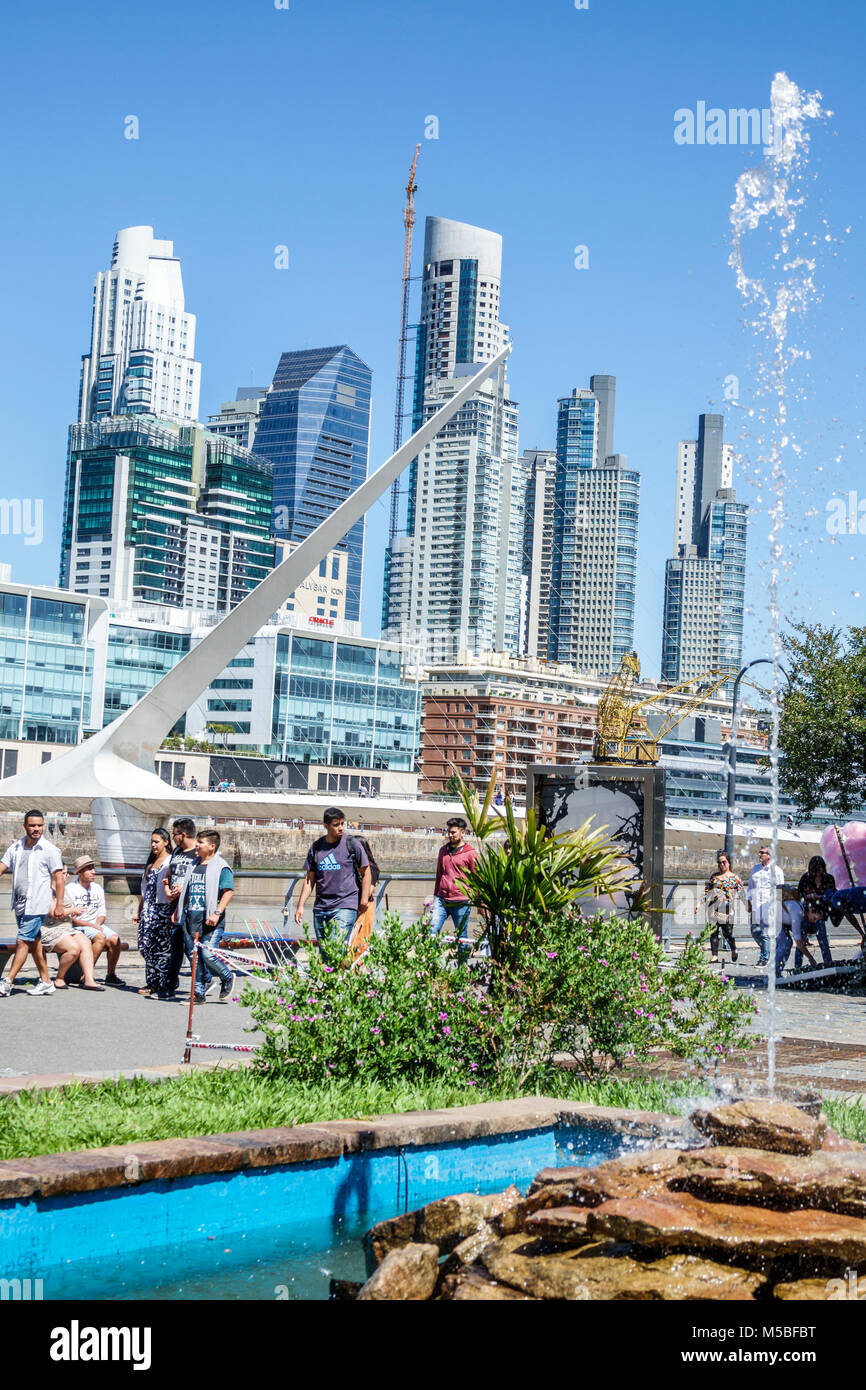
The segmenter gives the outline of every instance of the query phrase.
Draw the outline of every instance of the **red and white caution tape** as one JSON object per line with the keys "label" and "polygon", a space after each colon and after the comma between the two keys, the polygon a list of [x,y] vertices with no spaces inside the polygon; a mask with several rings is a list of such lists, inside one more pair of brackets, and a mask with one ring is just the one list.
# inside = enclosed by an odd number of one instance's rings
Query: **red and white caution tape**
{"label": "red and white caution tape", "polygon": [[190,1048],[207,1049],[229,1050],[247,1053],[254,1053],[258,1051],[256,1047],[249,1045],[214,1043],[204,1042],[200,1041],[199,1035],[189,1035],[186,1040],[186,1046]]}

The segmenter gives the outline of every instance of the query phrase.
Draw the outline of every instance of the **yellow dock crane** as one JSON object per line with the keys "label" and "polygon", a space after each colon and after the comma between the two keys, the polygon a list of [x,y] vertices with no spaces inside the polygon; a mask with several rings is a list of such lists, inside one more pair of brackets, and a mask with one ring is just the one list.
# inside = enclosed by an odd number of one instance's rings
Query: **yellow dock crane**
{"label": "yellow dock crane", "polygon": [[[737,675],[734,670],[711,670],[686,682],[668,686],[652,695],[634,699],[634,688],[640,678],[640,664],[636,652],[623,654],[619,669],[611,679],[598,704],[598,725],[594,743],[594,758],[597,763],[632,765],[653,765],[660,760],[659,744],[667,733]],[[691,698],[667,714],[656,734],[652,734],[641,712],[645,707],[665,702],[673,693],[692,691]]]}

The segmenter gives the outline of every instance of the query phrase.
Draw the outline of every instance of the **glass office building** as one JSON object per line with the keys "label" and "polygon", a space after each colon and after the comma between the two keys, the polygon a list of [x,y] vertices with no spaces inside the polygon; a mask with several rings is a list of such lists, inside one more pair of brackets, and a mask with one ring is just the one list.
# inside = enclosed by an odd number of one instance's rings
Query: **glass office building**
{"label": "glass office building", "polygon": [[127,605],[153,604],[222,614],[234,607],[275,567],[276,550],[270,535],[272,496],[271,466],[238,444],[198,427],[143,417],[120,416],[73,426],[70,431],[60,577],[60,585]]}
{"label": "glass office building", "polygon": [[[261,409],[255,442],[256,453],[273,467],[273,535],[293,541],[302,541],[367,478],[370,428],[371,370],[347,345],[283,353]],[[351,622],[360,620],[364,519],[357,522],[336,548],[348,553],[346,617]]]}
{"label": "glass office building", "polygon": [[304,632],[282,632],[277,636],[271,753],[287,761],[326,764],[334,767],[406,770],[414,769],[419,739],[420,701],[418,681],[406,681],[402,659],[392,648],[380,643],[307,636]]}
{"label": "glass office building", "polygon": [[4,666],[0,691],[0,737],[12,740],[74,745],[94,726],[92,706],[94,663],[94,646],[90,639],[91,616],[87,602],[72,602],[50,590],[41,595],[25,589],[0,588],[0,657]]}
{"label": "glass office building", "polygon": [[[229,725],[235,750],[258,751],[291,763],[401,772],[413,772],[420,742],[419,680],[407,673],[402,651],[383,643],[334,633],[309,633],[311,619],[301,616],[293,624],[265,626],[199,697],[171,732],[206,737],[206,723]],[[140,699],[195,646],[209,630],[185,615],[186,625],[157,622],[130,613],[114,612],[105,600],[0,581],[0,660],[4,665],[0,690],[0,740],[69,746],[109,723]],[[15,749],[0,747],[0,775],[12,775],[16,761]]]}
{"label": "glass office building", "polygon": [[[112,622],[109,626],[107,644],[103,723],[108,724],[143,697],[190,649],[189,633]],[[185,733],[185,721],[181,720],[173,732]]]}

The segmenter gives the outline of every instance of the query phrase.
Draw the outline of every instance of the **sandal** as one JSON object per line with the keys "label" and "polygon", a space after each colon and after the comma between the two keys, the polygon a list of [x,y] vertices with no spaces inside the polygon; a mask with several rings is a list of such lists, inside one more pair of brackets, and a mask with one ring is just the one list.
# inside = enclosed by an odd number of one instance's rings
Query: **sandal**
{"label": "sandal", "polygon": [[149,987],[143,987],[136,990],[137,994],[141,996],[148,997],[152,996],[155,992],[155,991]]}
{"label": "sandal", "polygon": [[80,989],[91,992],[104,992],[104,986],[97,983],[90,985],[83,983],[79,985]]}
{"label": "sandal", "polygon": [[53,981],[55,989],[65,989],[69,987],[65,980],[60,979],[56,976]]}

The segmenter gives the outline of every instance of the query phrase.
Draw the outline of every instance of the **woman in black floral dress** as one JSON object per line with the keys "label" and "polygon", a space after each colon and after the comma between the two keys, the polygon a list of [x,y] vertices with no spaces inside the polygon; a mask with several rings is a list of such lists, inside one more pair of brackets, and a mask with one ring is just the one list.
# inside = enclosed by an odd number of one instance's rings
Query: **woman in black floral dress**
{"label": "woman in black floral dress", "polygon": [[167,899],[165,892],[165,880],[170,864],[170,836],[166,830],[157,828],[151,834],[151,852],[142,875],[142,894],[137,918],[138,926],[138,945],[145,962],[145,987],[138,992],[147,997],[169,998],[169,983],[171,971],[171,940],[173,903]]}

